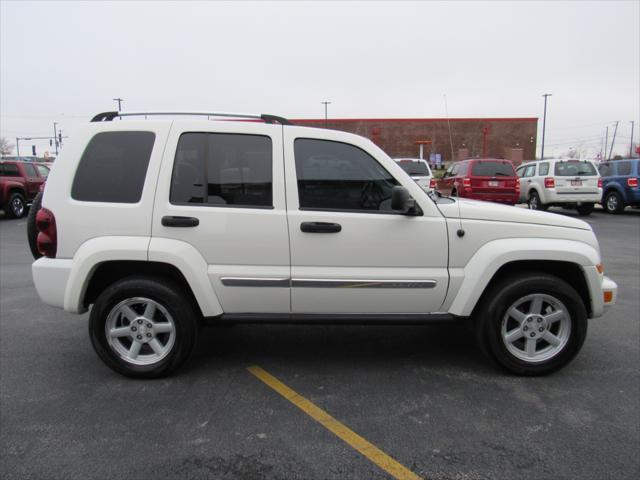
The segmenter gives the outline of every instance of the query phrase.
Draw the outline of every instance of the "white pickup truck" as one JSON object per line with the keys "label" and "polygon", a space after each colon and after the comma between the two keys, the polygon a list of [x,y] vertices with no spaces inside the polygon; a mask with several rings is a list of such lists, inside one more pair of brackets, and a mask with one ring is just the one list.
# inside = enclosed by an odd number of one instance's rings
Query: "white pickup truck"
{"label": "white pickup truck", "polygon": [[[32,264],[34,282],[42,301],[72,313],[90,312],[89,333],[98,356],[115,371],[134,377],[155,377],[167,374],[183,364],[193,350],[202,319],[221,322],[324,321],[405,323],[464,319],[473,323],[481,348],[502,367],[521,375],[545,374],[566,365],[579,351],[586,336],[588,319],[601,316],[605,307],[614,303],[618,286],[604,275],[598,243],[590,225],[574,218],[489,203],[443,197],[423,191],[404,170],[368,139],[343,132],[295,126],[283,118],[270,115],[219,114],[210,112],[105,112],[79,129],[54,164],[37,214],[38,248],[44,256]],[[228,121],[185,119],[188,114]]]}

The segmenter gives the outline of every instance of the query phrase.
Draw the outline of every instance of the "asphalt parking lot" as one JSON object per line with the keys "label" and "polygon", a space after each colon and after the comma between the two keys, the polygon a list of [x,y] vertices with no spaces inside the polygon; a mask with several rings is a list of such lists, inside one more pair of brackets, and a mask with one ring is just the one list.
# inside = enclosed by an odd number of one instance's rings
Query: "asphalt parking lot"
{"label": "asphalt parking lot", "polygon": [[87,316],[74,316],[41,303],[33,287],[30,270],[31,258],[25,238],[26,220],[0,220],[0,476],[4,479],[176,479],[379,479],[394,478],[251,374],[246,367],[258,365],[416,474],[427,479],[564,479],[639,478],[640,462],[640,210],[613,217],[597,211],[588,218],[600,240],[606,271],[619,285],[619,303],[602,318],[592,321],[584,349],[571,365],[550,377],[521,378],[502,373],[481,355],[464,329],[449,325],[407,326],[242,326],[205,328],[194,360],[174,377],[152,381],[132,381],[109,370],[94,354],[87,333]]}

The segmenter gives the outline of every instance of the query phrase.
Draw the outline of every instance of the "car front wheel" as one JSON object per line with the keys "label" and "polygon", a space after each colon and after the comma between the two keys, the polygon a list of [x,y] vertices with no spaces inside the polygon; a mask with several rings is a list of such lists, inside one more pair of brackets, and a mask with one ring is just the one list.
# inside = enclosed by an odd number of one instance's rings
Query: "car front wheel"
{"label": "car front wheel", "polygon": [[119,281],[106,288],[98,297],[91,311],[89,326],[90,337],[95,351],[108,367],[124,375],[139,378],[153,378],[167,375],[182,365],[190,356],[196,344],[200,315],[190,296],[181,286],[169,280],[151,277],[130,277]]}
{"label": "car front wheel", "polygon": [[513,373],[529,376],[548,374],[566,365],[577,355],[585,340],[587,329],[587,312],[581,298],[573,288],[562,279],[543,273],[532,273],[522,277],[509,277],[498,283],[486,297],[475,314],[477,338],[483,350],[502,367]]}

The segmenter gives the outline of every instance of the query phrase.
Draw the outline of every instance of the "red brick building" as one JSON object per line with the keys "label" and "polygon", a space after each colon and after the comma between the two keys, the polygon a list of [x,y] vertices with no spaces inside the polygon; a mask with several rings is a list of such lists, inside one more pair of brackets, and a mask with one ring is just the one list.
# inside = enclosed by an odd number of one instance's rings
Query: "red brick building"
{"label": "red brick building", "polygon": [[[431,153],[440,154],[444,162],[449,162],[453,156],[455,160],[483,156],[502,158],[507,158],[518,164],[524,161],[535,159],[538,118],[488,118],[404,119],[329,119],[326,123],[327,128],[354,133],[368,138],[373,141],[392,157],[419,157],[419,147],[415,142],[428,141],[432,143],[424,145],[424,158],[428,159]],[[301,119],[292,121],[296,124],[308,126],[325,127],[325,119]]]}

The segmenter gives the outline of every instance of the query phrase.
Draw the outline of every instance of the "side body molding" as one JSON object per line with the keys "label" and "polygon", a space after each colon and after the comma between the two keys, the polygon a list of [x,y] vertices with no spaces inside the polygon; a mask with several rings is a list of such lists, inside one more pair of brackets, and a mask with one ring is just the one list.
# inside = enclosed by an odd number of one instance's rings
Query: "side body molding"
{"label": "side body molding", "polygon": [[575,263],[582,267],[592,298],[592,306],[596,312],[602,309],[594,304],[594,294],[600,286],[600,279],[593,276],[594,266],[600,263],[600,254],[595,248],[588,244],[572,240],[557,239],[522,238],[492,240],[479,248],[464,268],[460,269],[451,269],[451,286],[460,285],[457,289],[451,287],[442,309],[453,315],[469,316],[494,274],[504,265],[510,262],[526,260],[543,261],[558,261]]}

